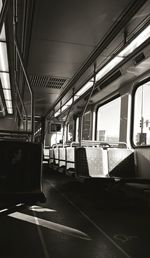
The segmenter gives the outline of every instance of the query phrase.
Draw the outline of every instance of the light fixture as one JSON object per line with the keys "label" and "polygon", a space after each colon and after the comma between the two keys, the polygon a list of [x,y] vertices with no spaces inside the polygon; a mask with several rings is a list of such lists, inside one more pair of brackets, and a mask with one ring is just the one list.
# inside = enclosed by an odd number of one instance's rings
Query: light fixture
{"label": "light fixture", "polygon": [[6,106],[8,109],[12,109],[12,102],[8,100],[4,101],[6,102]]}
{"label": "light fixture", "polygon": [[5,73],[4,72],[0,73],[0,76],[3,90],[4,89],[9,89],[10,91],[10,82],[9,73]]}
{"label": "light fixture", "polygon": [[8,107],[7,110],[8,114],[13,114],[13,109],[11,108],[9,109]]}
{"label": "light fixture", "polygon": [[[137,36],[122,50],[108,63],[100,70],[97,72],[96,77],[96,82],[103,78],[106,74],[116,67],[119,63],[124,60],[124,58],[131,54],[134,51],[147,40],[150,36],[150,25],[149,25]],[[74,97],[74,101],[76,100],[93,86],[93,81],[92,83],[93,78],[85,84],[80,90],[75,93]],[[62,111],[63,111],[68,107],[66,102],[66,104],[62,107]],[[60,113],[56,112],[58,114],[54,116],[58,116]]]}
{"label": "light fixture", "polygon": [[109,72],[117,65],[123,60],[123,57],[117,56],[115,57],[105,66],[96,74],[96,81],[99,81],[101,79]]}
{"label": "light fixture", "polygon": [[72,98],[64,105],[69,106],[72,104],[73,100],[73,98]]}
{"label": "light fixture", "polygon": [[79,91],[75,93],[75,96],[79,96],[79,97],[85,93],[85,92],[93,86],[93,81],[92,80],[93,78],[85,84]]}
{"label": "light fixture", "polygon": [[56,117],[60,114],[60,110],[59,109],[56,113],[55,111],[54,117]]}
{"label": "light fixture", "polygon": [[147,40],[150,36],[150,25],[149,25],[133,40],[132,41],[132,42],[122,50],[119,54],[119,56],[126,57],[130,54],[137,48]]}
{"label": "light fixture", "polygon": [[3,72],[8,72],[8,62],[7,51],[7,47],[5,42],[0,42],[0,71]]}
{"label": "light fixture", "polygon": [[[2,29],[0,33],[0,78],[3,91],[5,101],[7,109],[8,114],[13,114],[12,101],[11,91],[10,82],[9,68],[8,61],[7,49],[6,38],[5,28],[5,24],[3,24]],[[0,11],[1,13],[3,2],[2,4],[2,0],[0,0]]]}
{"label": "light fixture", "polygon": [[0,41],[4,41],[2,42],[6,41],[5,29],[5,25],[3,23],[2,29],[0,35]]}
{"label": "light fixture", "polygon": [[7,100],[11,101],[12,100],[11,95],[11,90],[9,89],[3,89],[4,96],[5,100]]}
{"label": "light fixture", "polygon": [[116,66],[126,57],[130,54],[142,44],[150,37],[150,25],[149,25],[134,39],[120,52],[105,66],[97,73],[96,77],[96,81],[100,80],[103,77],[109,72]]}
{"label": "light fixture", "polygon": [[63,105],[65,106],[62,106],[61,110],[62,112],[68,108],[70,106],[66,105]]}

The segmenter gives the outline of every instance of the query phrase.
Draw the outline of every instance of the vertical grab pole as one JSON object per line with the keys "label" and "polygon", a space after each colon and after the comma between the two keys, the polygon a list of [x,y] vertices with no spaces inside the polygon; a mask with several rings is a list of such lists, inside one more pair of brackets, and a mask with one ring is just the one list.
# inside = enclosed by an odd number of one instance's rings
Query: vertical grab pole
{"label": "vertical grab pole", "polygon": [[23,122],[23,117],[20,110],[18,106],[18,104],[16,104],[16,105],[18,112],[19,115],[21,120],[22,120],[22,124]]}
{"label": "vertical grab pole", "polygon": [[19,45],[17,41],[16,30],[16,1],[14,0],[13,3],[14,12],[13,15],[13,29],[14,39],[14,43],[18,58],[19,58],[20,64],[22,68],[26,82],[28,88],[30,93],[31,99],[31,128],[32,136],[31,140],[34,141],[34,131],[35,133],[34,118],[35,114],[34,109],[34,96],[33,91],[30,85],[30,83],[27,72],[26,71],[23,61],[23,60],[20,49],[19,50]]}
{"label": "vertical grab pole", "polygon": [[90,100],[92,96],[92,94],[95,88],[96,82],[96,63],[94,63],[94,77],[93,86],[91,90],[90,94],[84,107],[80,120],[80,134],[79,145],[81,148],[82,144],[82,136],[83,122],[83,118],[88,105]]}
{"label": "vertical grab pole", "polygon": [[25,129],[27,132],[28,128],[28,123],[27,112],[22,99],[21,96],[18,85],[17,86],[17,81],[16,83],[16,87],[18,96],[20,100],[23,110],[25,114],[26,119],[25,122]]}
{"label": "vertical grab pole", "polygon": [[20,52],[19,49],[16,38],[15,39],[15,43],[14,41],[16,48],[16,49],[19,59],[21,65],[25,78],[28,88],[30,92],[31,98],[31,126],[32,136],[32,140],[34,140],[34,96],[33,91],[30,85],[29,79],[24,66],[22,57]]}
{"label": "vertical grab pole", "polygon": [[[64,127],[66,127],[67,121],[72,108],[74,103],[74,88],[73,90],[73,96],[72,103],[67,114],[67,116],[64,123]],[[64,146],[64,138],[63,140],[63,148]]]}

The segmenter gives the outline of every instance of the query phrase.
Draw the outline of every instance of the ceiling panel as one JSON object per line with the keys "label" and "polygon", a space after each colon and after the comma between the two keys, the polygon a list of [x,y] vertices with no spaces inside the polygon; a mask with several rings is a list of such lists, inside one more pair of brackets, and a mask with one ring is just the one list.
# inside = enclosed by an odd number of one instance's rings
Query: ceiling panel
{"label": "ceiling panel", "polygon": [[[97,0],[75,0],[77,1],[69,0],[64,0],[60,1],[52,0],[42,0],[44,1],[35,0],[35,10],[33,16],[32,32],[30,46],[28,64],[28,71],[31,75],[40,77],[44,76],[64,78],[68,81],[78,72],[80,68],[95,48],[103,39],[113,25],[119,18],[124,9],[134,1],[128,0],[121,1],[119,0],[107,0],[103,1]],[[45,94],[45,89],[41,87],[40,92],[35,89],[36,85],[34,85],[35,98],[38,99],[40,94],[41,98],[46,100],[44,100],[38,104],[38,100],[36,100],[36,113],[43,114],[44,110],[52,105],[61,92],[61,88],[54,94],[49,88],[48,94]]]}
{"label": "ceiling panel", "polygon": [[45,1],[36,1],[34,19],[32,32],[28,66],[29,73],[49,74],[53,76],[59,76],[71,78],[77,71],[81,65],[87,58],[94,48],[104,36],[122,12],[125,7],[132,1],[127,0],[123,1],[115,0],[109,1],[107,0],[103,1],[95,0],[91,1],[89,0],[75,1],[71,0],[57,1],[53,0],[49,1],[43,0]]}

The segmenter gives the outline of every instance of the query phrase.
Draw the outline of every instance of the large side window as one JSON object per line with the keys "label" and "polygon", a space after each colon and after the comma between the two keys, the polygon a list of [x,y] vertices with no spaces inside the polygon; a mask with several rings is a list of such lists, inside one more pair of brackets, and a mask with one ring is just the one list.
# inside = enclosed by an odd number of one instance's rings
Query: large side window
{"label": "large side window", "polygon": [[120,127],[120,118],[121,102],[121,98],[119,97],[113,100],[108,103],[104,104],[104,105],[99,107],[97,114],[97,140],[101,141],[105,141],[110,143],[114,143],[119,141]]}
{"label": "large side window", "polygon": [[149,105],[150,99],[150,82],[148,82],[138,87],[135,93],[134,104],[134,110],[133,129],[133,141],[136,146],[150,145],[150,103]]}

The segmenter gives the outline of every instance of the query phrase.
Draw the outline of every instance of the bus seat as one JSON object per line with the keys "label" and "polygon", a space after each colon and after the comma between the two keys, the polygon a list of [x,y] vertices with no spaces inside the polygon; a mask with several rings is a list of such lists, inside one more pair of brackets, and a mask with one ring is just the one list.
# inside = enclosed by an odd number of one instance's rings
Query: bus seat
{"label": "bus seat", "polygon": [[41,202],[45,200],[44,194],[42,192],[42,187],[41,183],[42,177],[42,149],[41,145],[29,142],[25,142],[1,140],[0,143],[0,197],[1,201],[8,201],[12,200],[15,202],[26,202],[33,203],[31,202],[41,201]]}
{"label": "bus seat", "polygon": [[85,177],[96,177],[98,178],[103,177],[107,177],[108,173],[107,154],[107,150],[102,149],[104,148],[96,147],[87,147],[85,148],[81,147],[76,150],[76,172],[78,176]]}
{"label": "bus seat", "polygon": [[66,148],[62,148],[64,147],[60,148],[59,149],[59,164],[60,168],[61,166],[65,166],[66,164]]}
{"label": "bus seat", "polygon": [[109,149],[108,150],[108,169],[110,177],[130,178],[134,178],[135,176],[135,172],[134,157],[134,153],[132,150],[128,149],[115,148],[111,148]]}
{"label": "bus seat", "polygon": [[135,150],[135,160],[136,172],[136,176],[140,178],[143,177],[141,178],[145,179],[143,178],[150,179],[150,169],[149,171],[150,163],[150,148],[140,148]]}
{"label": "bus seat", "polygon": [[67,147],[66,150],[66,174],[69,175],[74,175],[75,173],[75,151],[76,147]]}
{"label": "bus seat", "polygon": [[64,173],[66,166],[66,148],[62,147],[60,147],[59,150],[59,165],[58,172],[63,173]]}

